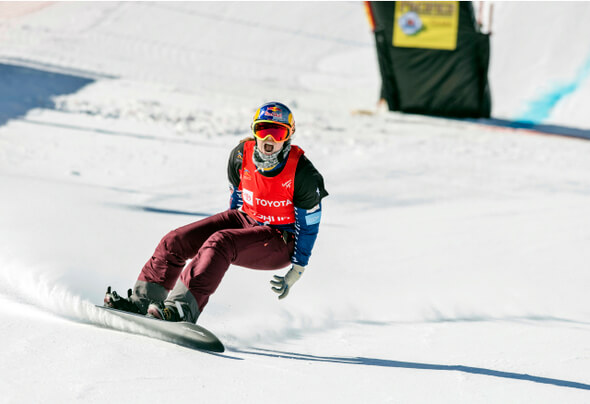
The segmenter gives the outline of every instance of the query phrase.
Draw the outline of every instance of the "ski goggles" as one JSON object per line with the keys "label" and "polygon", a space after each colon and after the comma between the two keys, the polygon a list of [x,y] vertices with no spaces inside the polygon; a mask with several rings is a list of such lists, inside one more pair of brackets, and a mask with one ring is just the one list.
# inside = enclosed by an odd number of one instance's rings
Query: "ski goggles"
{"label": "ski goggles", "polygon": [[276,142],[283,142],[289,139],[291,135],[291,128],[287,125],[275,122],[265,121],[260,121],[254,123],[252,127],[253,132],[256,137],[261,140],[265,140],[269,138],[269,137]]}

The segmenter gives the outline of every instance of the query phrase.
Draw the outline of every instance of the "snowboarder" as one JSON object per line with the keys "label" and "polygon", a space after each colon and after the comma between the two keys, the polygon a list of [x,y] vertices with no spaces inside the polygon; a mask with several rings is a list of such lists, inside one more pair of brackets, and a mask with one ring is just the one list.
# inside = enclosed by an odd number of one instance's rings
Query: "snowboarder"
{"label": "snowboarder", "polygon": [[231,152],[228,165],[228,175],[231,193],[230,209],[171,231],[161,240],[152,256],[141,271],[134,287],[125,299],[108,288],[104,301],[104,306],[155,317],[162,320],[196,322],[208,301],[217,288],[230,264],[261,270],[277,270],[291,265],[285,276],[274,276],[271,289],[279,294],[279,299],[285,298],[304,271],[310,257],[319,229],[322,208],[321,201],[327,194],[322,176],[305,156],[303,150],[291,143],[291,137],[295,131],[295,122],[289,108],[280,102],[268,102],[256,110],[251,127],[254,136],[243,140]]}

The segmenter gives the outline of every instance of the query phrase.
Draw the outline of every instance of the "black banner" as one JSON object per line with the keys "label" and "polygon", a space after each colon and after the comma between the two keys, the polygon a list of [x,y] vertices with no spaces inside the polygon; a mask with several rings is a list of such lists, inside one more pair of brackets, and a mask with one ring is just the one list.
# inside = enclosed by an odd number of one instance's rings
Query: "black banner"
{"label": "black banner", "polygon": [[[458,24],[455,19],[456,46],[453,50],[431,49],[422,47],[394,46],[394,24],[408,24],[417,32],[426,32],[431,38],[435,28],[434,23],[421,23],[420,12],[434,13],[442,6],[433,2],[413,2],[419,6],[415,11],[405,11],[404,16],[396,15],[396,2],[369,2],[375,21],[375,38],[382,83],[381,95],[387,102],[390,110],[421,114],[454,117],[489,118],[491,110],[491,98],[487,79],[490,53],[489,36],[478,32],[471,2],[447,2],[456,4],[459,9]],[[412,2],[404,2],[404,10],[408,10]],[[433,3],[436,7],[428,8],[426,3]],[[401,38],[397,38],[397,43],[401,43]],[[426,16],[423,21],[429,21]],[[396,31],[400,31],[399,25]]]}

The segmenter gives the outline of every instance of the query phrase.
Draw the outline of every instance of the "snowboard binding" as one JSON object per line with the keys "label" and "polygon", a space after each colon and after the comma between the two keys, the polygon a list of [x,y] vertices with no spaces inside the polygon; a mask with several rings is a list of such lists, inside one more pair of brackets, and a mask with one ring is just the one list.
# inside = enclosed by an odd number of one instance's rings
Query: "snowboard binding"
{"label": "snowboard binding", "polygon": [[132,289],[129,289],[127,293],[128,297],[123,299],[116,291],[112,291],[111,287],[109,286],[105,295],[104,300],[104,307],[113,308],[115,309],[133,313],[142,314],[138,306],[131,301]]}

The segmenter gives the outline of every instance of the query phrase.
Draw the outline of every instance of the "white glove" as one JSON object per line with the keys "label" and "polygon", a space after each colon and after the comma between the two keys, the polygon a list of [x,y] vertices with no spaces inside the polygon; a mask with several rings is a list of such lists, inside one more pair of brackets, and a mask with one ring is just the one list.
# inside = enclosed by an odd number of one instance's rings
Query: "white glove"
{"label": "white glove", "polygon": [[272,290],[278,294],[279,294],[278,298],[281,299],[285,298],[288,294],[290,289],[295,282],[300,278],[306,268],[296,264],[293,264],[291,268],[284,277],[280,276],[274,275],[274,279],[269,282],[273,285]]}

